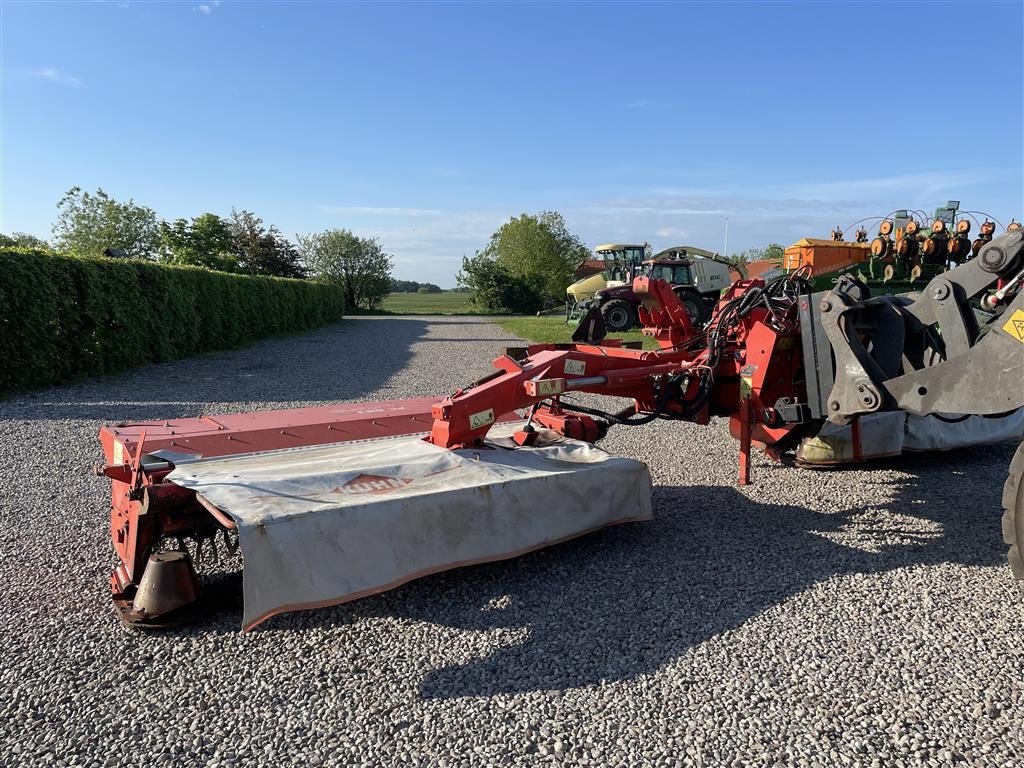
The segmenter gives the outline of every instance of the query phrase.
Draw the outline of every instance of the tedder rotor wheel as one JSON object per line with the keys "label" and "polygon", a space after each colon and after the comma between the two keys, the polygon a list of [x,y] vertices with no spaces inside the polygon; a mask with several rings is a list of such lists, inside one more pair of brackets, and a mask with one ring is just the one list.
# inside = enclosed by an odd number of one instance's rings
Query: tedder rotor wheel
{"label": "tedder rotor wheel", "polygon": [[1016,578],[1024,580],[1024,442],[1015,453],[1010,465],[1009,476],[1004,486],[1002,498],[1004,510],[1002,521],[1003,539],[1009,546],[1008,559],[1011,570]]}
{"label": "tedder rotor wheel", "polygon": [[601,305],[601,313],[607,330],[615,332],[625,331],[633,327],[636,323],[636,312],[632,304],[622,299],[613,299]]}

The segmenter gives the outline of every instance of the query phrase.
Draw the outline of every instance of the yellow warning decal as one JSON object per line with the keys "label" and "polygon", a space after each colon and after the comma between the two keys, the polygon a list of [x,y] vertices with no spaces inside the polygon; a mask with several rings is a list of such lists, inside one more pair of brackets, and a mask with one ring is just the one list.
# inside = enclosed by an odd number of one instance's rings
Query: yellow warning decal
{"label": "yellow warning decal", "polygon": [[1007,321],[1002,327],[1002,330],[1018,341],[1024,344],[1024,310],[1016,309]]}
{"label": "yellow warning decal", "polygon": [[494,413],[493,409],[488,409],[476,413],[470,414],[469,418],[470,428],[473,430],[486,426],[494,422]]}

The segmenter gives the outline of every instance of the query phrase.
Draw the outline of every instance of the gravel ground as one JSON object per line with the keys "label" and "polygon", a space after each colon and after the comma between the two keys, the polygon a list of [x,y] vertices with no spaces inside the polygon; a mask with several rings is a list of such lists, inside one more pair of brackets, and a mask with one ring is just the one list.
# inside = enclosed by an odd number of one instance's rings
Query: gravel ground
{"label": "gravel ground", "polygon": [[1019,766],[1024,758],[1024,589],[1009,576],[999,530],[999,493],[1013,448],[1004,446],[876,463],[865,470],[814,472],[755,462],[755,486],[734,486],[736,446],[723,426],[663,425],[613,431],[604,446],[652,464],[656,521],[617,527],[514,560],[432,576],[380,596],[333,608],[276,618],[251,634],[239,633],[240,612],[227,612],[197,627],[161,634],[136,634],[121,627],[109,604],[106,577],[114,561],[107,532],[107,482],[89,473],[101,456],[95,434],[100,423],[355,400],[445,393],[487,371],[487,362],[510,337],[494,325],[472,318],[355,319],[322,331],[0,402],[0,563],[4,597],[0,623],[0,765],[536,765],[968,765]]}

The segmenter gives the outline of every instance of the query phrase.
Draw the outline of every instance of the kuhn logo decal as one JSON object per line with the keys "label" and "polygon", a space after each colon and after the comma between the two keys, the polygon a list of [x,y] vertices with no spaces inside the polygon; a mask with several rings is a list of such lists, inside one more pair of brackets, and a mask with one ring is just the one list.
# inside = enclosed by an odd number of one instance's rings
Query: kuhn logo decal
{"label": "kuhn logo decal", "polygon": [[346,494],[364,494],[368,493],[379,494],[388,493],[406,486],[412,483],[412,479],[390,477],[365,474],[361,474],[339,487],[333,489],[333,493]]}

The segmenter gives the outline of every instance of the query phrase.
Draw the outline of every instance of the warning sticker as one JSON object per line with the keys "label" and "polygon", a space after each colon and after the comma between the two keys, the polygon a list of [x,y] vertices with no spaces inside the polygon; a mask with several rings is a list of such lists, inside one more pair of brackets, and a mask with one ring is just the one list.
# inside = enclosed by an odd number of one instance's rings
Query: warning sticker
{"label": "warning sticker", "polygon": [[580,360],[566,359],[564,365],[564,373],[567,375],[584,375],[586,366],[585,362]]}
{"label": "warning sticker", "polygon": [[476,429],[488,425],[494,422],[494,413],[493,409],[488,409],[483,411],[471,414],[469,417],[470,429]]}
{"label": "warning sticker", "polygon": [[1012,314],[1005,324],[1002,326],[1002,330],[1020,342],[1024,344],[1024,310],[1016,309]]}

